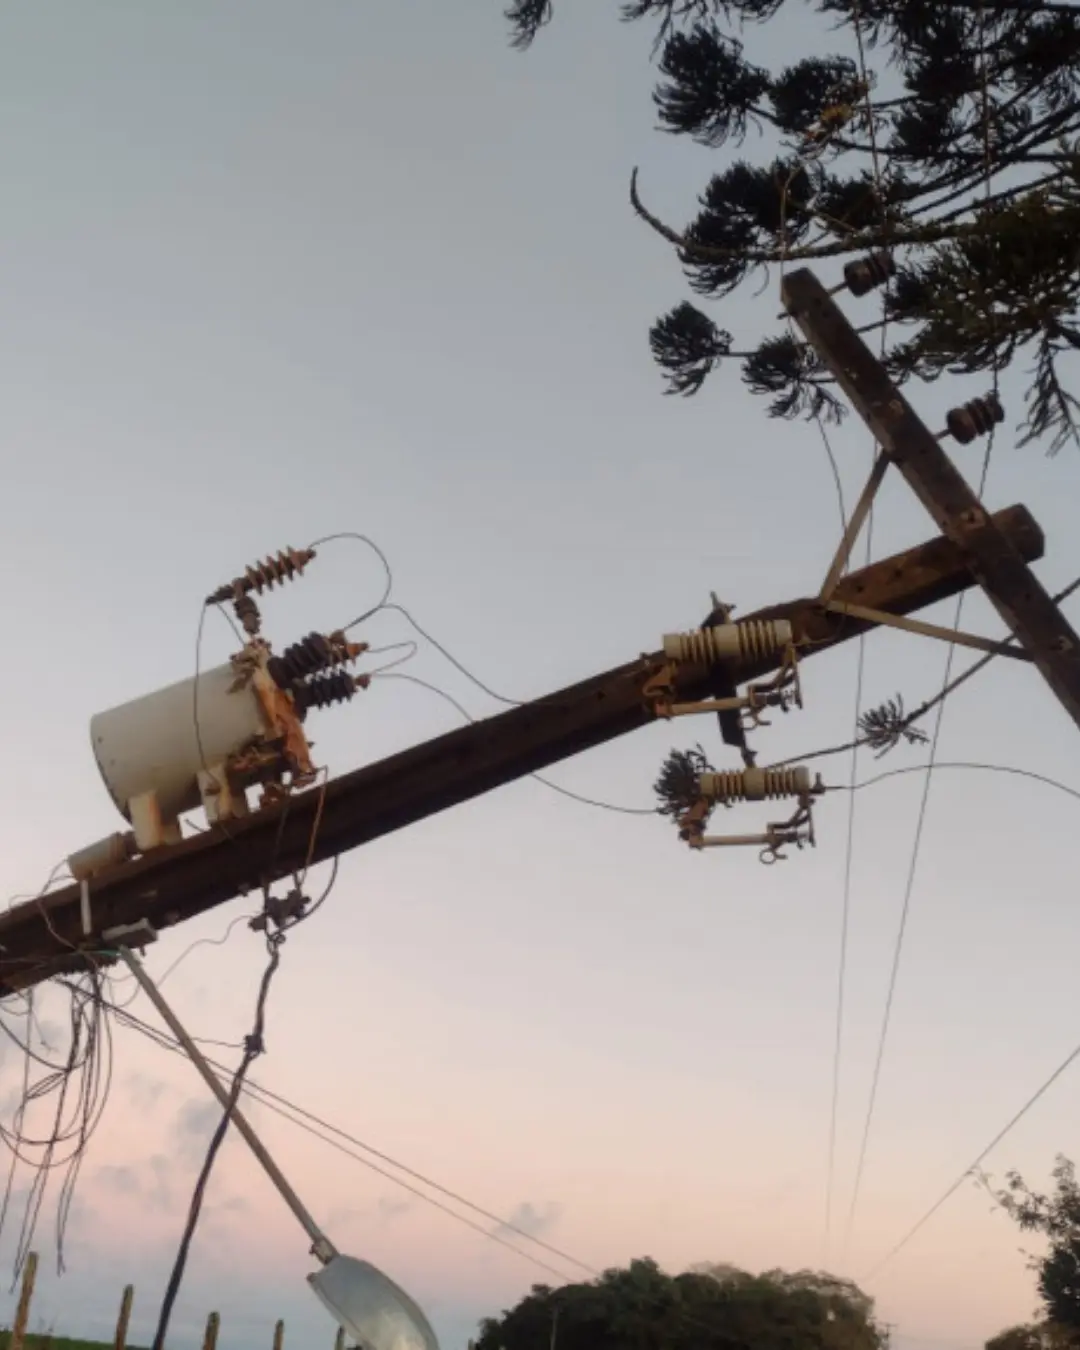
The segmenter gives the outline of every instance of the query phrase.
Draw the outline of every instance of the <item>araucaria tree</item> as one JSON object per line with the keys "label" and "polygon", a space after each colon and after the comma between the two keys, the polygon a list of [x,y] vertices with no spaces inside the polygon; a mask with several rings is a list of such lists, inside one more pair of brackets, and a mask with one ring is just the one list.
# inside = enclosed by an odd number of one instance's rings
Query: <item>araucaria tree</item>
{"label": "araucaria tree", "polygon": [[[622,18],[656,23],[659,78],[654,97],[661,128],[719,151],[718,170],[702,191],[697,217],[681,232],[656,219],[633,189],[638,212],[673,243],[694,296],[715,303],[770,265],[887,251],[896,267],[879,325],[893,376],[983,373],[990,380],[1019,358],[1028,382],[1024,440],[1043,438],[1053,453],[1069,438],[1080,441],[1080,404],[1068,388],[1067,361],[1080,351],[1080,9],[1073,0],[719,0],[623,0]],[[769,398],[772,416],[841,416],[842,410],[814,353],[790,334],[777,332],[741,344],[700,304],[685,299],[651,326],[650,345],[671,393],[694,394],[725,360],[739,360],[746,385]],[[839,50],[774,70],[749,58],[746,47],[769,22],[808,26],[816,10],[821,39]],[[515,45],[526,48],[552,16],[552,0],[513,0],[506,11]],[[753,162],[737,154],[751,128],[763,131]]]}

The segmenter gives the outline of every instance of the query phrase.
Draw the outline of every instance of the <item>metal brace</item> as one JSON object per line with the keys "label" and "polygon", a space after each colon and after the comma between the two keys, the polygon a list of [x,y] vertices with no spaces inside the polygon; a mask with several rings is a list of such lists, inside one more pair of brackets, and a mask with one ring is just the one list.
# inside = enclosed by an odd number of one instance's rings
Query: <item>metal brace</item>
{"label": "metal brace", "polygon": [[[800,850],[807,846],[816,847],[811,794],[799,799],[798,808],[788,821],[768,823],[762,833],[738,835],[706,835],[703,829],[712,804],[703,799],[680,820],[680,834],[691,849],[698,850],[717,847],[760,846],[759,861],[767,866],[788,859],[782,849],[792,846]],[[824,790],[819,787],[814,792]]]}
{"label": "metal brace", "polygon": [[801,709],[803,705],[796,650],[792,645],[785,654],[781,666],[770,680],[747,685],[745,694],[726,698],[684,702],[675,702],[677,664],[669,661],[646,682],[642,693],[656,718],[669,719],[685,715],[736,710],[741,713],[744,729],[748,730],[772,724],[761,715],[764,708],[775,707],[786,713],[794,706]]}

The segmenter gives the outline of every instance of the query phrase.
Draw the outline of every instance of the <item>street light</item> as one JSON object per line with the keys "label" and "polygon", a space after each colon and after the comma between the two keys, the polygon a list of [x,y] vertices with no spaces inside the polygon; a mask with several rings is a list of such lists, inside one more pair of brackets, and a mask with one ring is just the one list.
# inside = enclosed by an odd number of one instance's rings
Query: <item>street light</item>
{"label": "street light", "polygon": [[[439,1350],[437,1338],[423,1311],[396,1283],[370,1263],[340,1254],[304,1206],[240,1110],[229,1102],[229,1095],[140,962],[127,946],[120,944],[115,948],[242,1136],[313,1243],[311,1250],[323,1267],[307,1277],[314,1292],[349,1337],[365,1350]],[[157,938],[148,926],[138,925],[139,943]]]}

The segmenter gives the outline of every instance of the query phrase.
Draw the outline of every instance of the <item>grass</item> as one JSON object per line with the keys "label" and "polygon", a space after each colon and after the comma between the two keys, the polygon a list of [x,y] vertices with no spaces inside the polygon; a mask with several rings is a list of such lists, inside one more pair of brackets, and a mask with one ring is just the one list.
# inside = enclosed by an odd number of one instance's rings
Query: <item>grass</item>
{"label": "grass", "polygon": [[[100,1342],[54,1336],[50,1334],[37,1334],[27,1333],[24,1344],[26,1350],[112,1350],[112,1342]],[[0,1350],[8,1350],[11,1334],[10,1329],[2,1329],[0,1333]],[[129,1346],[127,1350],[143,1350],[142,1347]]]}

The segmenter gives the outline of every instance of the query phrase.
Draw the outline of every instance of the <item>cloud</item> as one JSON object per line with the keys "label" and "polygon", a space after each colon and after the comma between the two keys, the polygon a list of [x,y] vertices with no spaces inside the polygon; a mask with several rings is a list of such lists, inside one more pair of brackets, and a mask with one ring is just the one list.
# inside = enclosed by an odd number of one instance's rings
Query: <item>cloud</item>
{"label": "cloud", "polygon": [[380,1197],[377,1208],[379,1219],[384,1222],[389,1222],[409,1212],[412,1207],[411,1202],[394,1197]]}
{"label": "cloud", "polygon": [[529,1201],[522,1201],[514,1208],[505,1223],[498,1225],[494,1231],[501,1236],[512,1235],[515,1230],[526,1234],[531,1237],[538,1237],[552,1229],[562,1215],[562,1206],[555,1203],[548,1203],[540,1207]]}
{"label": "cloud", "polygon": [[163,1094],[168,1091],[168,1085],[165,1081],[140,1072],[136,1072],[127,1076],[124,1085],[134,1108],[143,1113],[148,1113],[155,1109]]}
{"label": "cloud", "polygon": [[133,1195],[141,1192],[141,1184],[137,1171],[129,1166],[103,1165],[97,1169],[94,1180],[107,1190],[118,1195]]}
{"label": "cloud", "polygon": [[222,1107],[215,1100],[193,1099],[185,1102],[178,1111],[173,1126],[176,1156],[190,1166],[198,1166],[203,1161],[211,1136],[220,1122],[222,1115]]}

